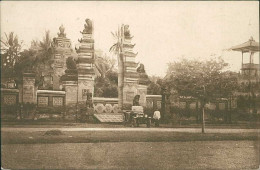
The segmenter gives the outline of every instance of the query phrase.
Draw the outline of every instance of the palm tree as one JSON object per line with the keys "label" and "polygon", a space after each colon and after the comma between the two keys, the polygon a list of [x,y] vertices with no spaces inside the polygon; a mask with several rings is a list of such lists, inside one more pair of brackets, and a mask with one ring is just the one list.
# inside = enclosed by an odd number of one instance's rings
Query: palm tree
{"label": "palm tree", "polygon": [[39,43],[36,41],[32,41],[32,44],[36,45],[35,50],[36,50],[38,54],[37,53],[37,58],[36,60],[41,62],[44,63],[47,61],[49,61],[54,53],[52,45],[52,40],[50,36],[50,32],[48,31],[46,31],[45,34],[44,38],[43,36],[43,41],[40,41]]}
{"label": "palm tree", "polygon": [[20,55],[21,48],[22,44],[22,42],[19,42],[18,39],[17,35],[14,35],[14,32],[10,32],[8,36],[5,32],[5,40],[3,39],[1,39],[1,65],[2,71],[8,69],[6,70],[11,70],[11,72],[12,72],[16,61],[19,59]]}
{"label": "palm tree", "polygon": [[[123,96],[124,78],[124,70],[123,53],[123,35],[122,30],[121,32],[119,28],[118,31],[114,33],[112,32],[111,32],[113,36],[116,41],[115,42],[111,47],[109,51],[113,53],[113,54],[117,56],[118,62],[118,93],[119,103],[118,101],[119,110],[122,111],[123,109]],[[122,27],[123,29],[123,26]]]}
{"label": "palm tree", "polygon": [[52,67],[53,62],[52,57],[54,53],[53,42],[51,37],[50,36],[50,32],[48,31],[46,31],[42,41],[38,42],[39,41],[34,40],[31,42],[31,46],[30,50],[35,51],[36,53],[36,57],[34,61],[33,71],[34,70],[36,74],[36,79],[39,80],[40,83],[39,84],[41,85],[43,81],[42,73],[46,71],[46,67],[45,67],[46,65],[49,72],[50,70],[48,69],[53,69],[53,65]]}
{"label": "palm tree", "polygon": [[95,68],[97,69],[99,73],[102,78],[105,78],[108,73],[112,70],[113,70],[113,69],[115,65],[115,59],[109,58],[108,56],[104,55],[102,56],[96,56],[95,62],[94,65],[95,63]]}

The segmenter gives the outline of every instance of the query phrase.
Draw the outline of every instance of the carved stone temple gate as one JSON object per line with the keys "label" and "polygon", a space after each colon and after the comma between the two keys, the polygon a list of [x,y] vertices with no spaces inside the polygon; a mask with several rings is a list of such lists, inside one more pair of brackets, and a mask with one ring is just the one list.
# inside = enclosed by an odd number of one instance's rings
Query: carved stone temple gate
{"label": "carved stone temple gate", "polygon": [[[47,67],[44,64],[41,75],[43,82],[42,86],[36,85],[36,75],[33,73],[24,73],[19,84],[12,87],[6,83],[6,87],[1,89],[2,113],[8,113],[3,109],[8,108],[16,108],[13,111],[13,119],[32,119],[36,120],[41,119],[49,119],[76,120],[81,108],[86,106],[87,97],[91,96],[90,100],[92,100],[95,112],[94,116],[102,122],[123,122],[123,114],[118,112],[118,98],[97,98],[93,97],[94,91],[95,68],[94,64],[95,58],[95,49],[93,35],[93,25],[91,20],[87,19],[86,18],[83,31],[81,32],[82,38],[78,40],[80,44],[76,48],[76,55],[72,49],[70,39],[66,37],[65,29],[62,25],[59,30],[58,36],[53,39],[52,46],[54,50],[54,54],[50,59],[53,64]],[[145,73],[143,66],[141,68],[141,72],[137,72],[137,67],[138,65],[135,60],[137,54],[133,53],[134,46],[131,42],[132,38],[130,34],[128,25],[123,25],[121,29],[123,38],[122,44],[123,48],[124,70],[123,105],[132,105],[135,96],[140,95],[139,105],[146,106],[147,85],[143,83],[144,77],[148,77]],[[76,61],[76,67],[74,71],[77,74],[69,74],[71,73],[66,66],[66,62],[69,57]],[[67,79],[61,79],[64,75]]]}

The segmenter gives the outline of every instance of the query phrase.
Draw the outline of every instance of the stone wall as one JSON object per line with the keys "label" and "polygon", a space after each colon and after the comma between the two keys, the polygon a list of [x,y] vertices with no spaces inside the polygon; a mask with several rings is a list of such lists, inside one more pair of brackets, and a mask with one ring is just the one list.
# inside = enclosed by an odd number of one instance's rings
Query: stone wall
{"label": "stone wall", "polygon": [[118,113],[118,98],[108,98],[94,97],[93,100],[94,111],[97,113]]}
{"label": "stone wall", "polygon": [[15,119],[19,117],[19,101],[18,103],[19,97],[19,90],[17,89],[11,89],[1,88],[1,118],[2,120],[7,119]]}
{"label": "stone wall", "polygon": [[34,119],[62,119],[64,118],[66,109],[65,104],[65,91],[61,91],[43,90],[38,90],[37,93],[37,112],[35,116],[34,114]]}

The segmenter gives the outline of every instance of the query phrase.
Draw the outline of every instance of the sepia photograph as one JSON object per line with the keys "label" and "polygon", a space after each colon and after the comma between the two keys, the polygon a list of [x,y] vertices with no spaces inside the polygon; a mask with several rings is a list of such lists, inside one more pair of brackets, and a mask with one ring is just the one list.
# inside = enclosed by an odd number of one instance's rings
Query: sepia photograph
{"label": "sepia photograph", "polygon": [[191,169],[255,170],[260,169],[260,88],[259,1],[7,1],[0,1],[1,68],[1,169],[73,169],[164,170],[169,169],[178,170]]}

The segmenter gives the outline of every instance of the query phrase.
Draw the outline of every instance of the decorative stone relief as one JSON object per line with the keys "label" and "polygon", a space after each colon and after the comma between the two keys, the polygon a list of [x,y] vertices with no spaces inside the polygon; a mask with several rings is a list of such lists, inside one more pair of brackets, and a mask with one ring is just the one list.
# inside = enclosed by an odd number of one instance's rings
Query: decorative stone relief
{"label": "decorative stone relief", "polygon": [[195,111],[196,107],[196,102],[192,102],[194,103],[190,103],[190,109],[194,109]]}
{"label": "decorative stone relief", "polygon": [[114,104],[113,108],[113,112],[116,113],[118,113],[118,104]]}
{"label": "decorative stone relief", "polygon": [[42,107],[47,106],[48,106],[48,97],[38,97],[38,106],[44,106]]}
{"label": "decorative stone relief", "polygon": [[153,108],[153,100],[147,100],[146,103],[146,107],[149,108]]}
{"label": "decorative stone relief", "polygon": [[16,95],[4,95],[4,105],[15,105],[16,103]]}
{"label": "decorative stone relief", "polygon": [[94,110],[98,113],[103,113],[103,112],[105,108],[103,104],[99,103],[95,106],[94,105]]}
{"label": "decorative stone relief", "polygon": [[179,102],[179,106],[181,109],[185,109],[186,107],[186,102]]}
{"label": "decorative stone relief", "polygon": [[53,106],[63,106],[63,97],[53,97]]}
{"label": "decorative stone relief", "polygon": [[105,112],[107,113],[111,113],[113,109],[112,105],[110,104],[106,104],[105,107]]}
{"label": "decorative stone relief", "polygon": [[225,110],[225,103],[219,103],[219,110]]}

